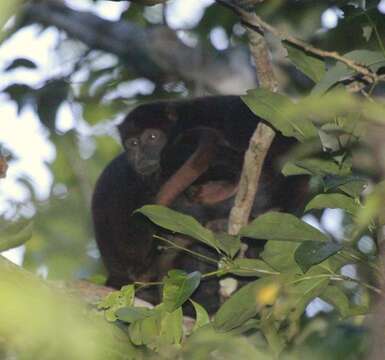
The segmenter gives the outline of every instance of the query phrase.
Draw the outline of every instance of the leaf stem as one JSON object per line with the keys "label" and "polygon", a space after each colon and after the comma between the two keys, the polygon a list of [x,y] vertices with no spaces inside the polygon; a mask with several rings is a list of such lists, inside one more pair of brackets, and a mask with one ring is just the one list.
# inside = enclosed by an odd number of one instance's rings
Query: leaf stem
{"label": "leaf stem", "polygon": [[378,294],[382,294],[382,290],[378,288],[362,281],[348,276],[336,274],[318,274],[320,275],[316,275],[304,277],[293,281],[289,284],[295,284],[300,282],[305,281],[321,278],[329,278],[330,280],[339,281],[350,281],[358,284]]}
{"label": "leaf stem", "polygon": [[186,252],[203,260],[217,265],[218,263],[218,261],[209,257],[194,251],[186,248],[175,243],[163,237],[154,234],[153,237],[157,239],[165,242],[175,248],[182,251]]}

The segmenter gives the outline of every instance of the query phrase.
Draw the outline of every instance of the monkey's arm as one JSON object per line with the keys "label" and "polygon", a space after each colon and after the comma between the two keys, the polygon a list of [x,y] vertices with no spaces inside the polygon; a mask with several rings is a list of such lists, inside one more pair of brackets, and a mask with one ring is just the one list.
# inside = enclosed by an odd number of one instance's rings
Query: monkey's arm
{"label": "monkey's arm", "polygon": [[182,193],[196,180],[208,169],[211,160],[215,157],[217,146],[218,138],[215,133],[209,132],[203,134],[200,139],[197,149],[195,151],[187,160],[163,185],[158,192],[156,199],[156,203],[161,205],[168,206]]}

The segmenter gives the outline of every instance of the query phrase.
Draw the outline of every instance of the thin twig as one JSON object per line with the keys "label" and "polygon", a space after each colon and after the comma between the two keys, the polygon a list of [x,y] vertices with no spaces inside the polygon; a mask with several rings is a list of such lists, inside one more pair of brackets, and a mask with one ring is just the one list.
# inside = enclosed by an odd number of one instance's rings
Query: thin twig
{"label": "thin twig", "polygon": [[202,254],[191,250],[177,244],[163,237],[157,235],[153,235],[153,237],[159,240],[163,241],[167,243],[173,247],[179,250],[186,252],[203,260],[207,262],[213,263],[217,265],[218,263],[218,261]]}
{"label": "thin twig", "polygon": [[244,26],[254,31],[260,33],[262,29],[271,33],[282,41],[287,42],[300,48],[314,55],[324,58],[330,58],[342,62],[348,67],[370,79],[371,82],[378,82],[378,76],[365,66],[362,65],[353,60],[347,58],[334,51],[326,51],[315,47],[282,31],[277,29],[263,20],[257,15],[254,13],[248,12],[232,4],[230,4],[225,0],[215,0],[219,3],[231,9],[241,17],[241,21]]}

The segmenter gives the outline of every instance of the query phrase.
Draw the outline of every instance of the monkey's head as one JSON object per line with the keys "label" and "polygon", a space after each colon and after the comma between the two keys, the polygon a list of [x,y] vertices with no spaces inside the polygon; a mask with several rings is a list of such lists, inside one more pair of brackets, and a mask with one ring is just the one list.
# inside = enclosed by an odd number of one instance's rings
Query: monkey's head
{"label": "monkey's head", "polygon": [[118,127],[122,144],[127,154],[128,161],[138,174],[144,176],[148,176],[153,174],[160,170],[161,154],[168,141],[170,132],[176,121],[176,117],[172,107],[172,103],[160,102],[150,104],[140,105],[128,114],[124,120]]}

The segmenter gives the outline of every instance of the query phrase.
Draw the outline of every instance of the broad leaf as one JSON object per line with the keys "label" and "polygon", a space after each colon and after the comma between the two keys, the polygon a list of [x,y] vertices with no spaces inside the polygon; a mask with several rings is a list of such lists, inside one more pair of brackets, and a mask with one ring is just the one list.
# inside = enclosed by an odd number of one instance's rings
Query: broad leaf
{"label": "broad leaf", "polygon": [[295,259],[297,263],[301,268],[305,272],[312,266],[320,263],[335,254],[342,249],[342,245],[333,241],[322,242],[318,241],[309,241],[301,244],[296,250],[295,255]]}
{"label": "broad leaf", "polygon": [[346,194],[354,198],[359,197],[367,184],[367,180],[361,177],[357,176],[328,176],[323,179],[324,182],[325,192],[338,188]]}
{"label": "broad leaf", "polygon": [[336,308],[339,312],[341,315],[341,317],[345,318],[349,316],[350,310],[350,305],[348,297],[345,294],[339,287],[335,286],[328,286],[322,294],[321,297],[322,299],[336,307]]}
{"label": "broad leaf", "polygon": [[256,315],[261,305],[258,301],[258,293],[268,287],[275,283],[275,279],[272,277],[259,279],[244,286],[229,298],[220,308],[215,316],[213,324],[216,329],[222,331],[228,331],[241,325],[246,321]]}
{"label": "broad leaf", "polygon": [[330,272],[324,269],[320,266],[316,266],[309,270],[309,272],[303,275],[290,276],[285,280],[281,280],[285,285],[285,291],[286,297],[284,302],[275,302],[273,311],[275,319],[282,321],[288,317],[290,317],[291,321],[297,321],[302,315],[309,302],[321,295],[330,282]]}
{"label": "broad leaf", "polygon": [[240,248],[241,243],[240,238],[239,236],[235,236],[224,233],[218,233],[215,235],[218,243],[218,247],[228,256],[232,258],[236,255]]}
{"label": "broad leaf", "polygon": [[118,320],[123,321],[127,323],[132,323],[139,320],[142,320],[151,316],[152,316],[155,310],[143,307],[123,307],[119,309],[118,309],[115,314]]}
{"label": "broad leaf", "polygon": [[320,194],[315,197],[306,205],[305,212],[314,209],[321,209],[330,208],[334,209],[337,208],[341,209],[346,210],[349,214],[354,215],[359,208],[359,204],[355,200],[350,197],[346,195],[340,194]]}
{"label": "broad leaf", "polygon": [[174,312],[170,313],[166,311],[163,312],[161,319],[160,336],[159,341],[162,345],[166,344],[180,344],[182,340],[183,332],[183,313],[181,308],[177,308]]}
{"label": "broad leaf", "polygon": [[213,233],[213,232],[199,224],[195,219],[190,216],[182,214],[163,206],[157,205],[147,205],[135,211],[141,213],[147,217],[157,225],[171,231],[189,236],[202,242],[218,250],[219,245]]}
{"label": "broad leaf", "polygon": [[296,137],[300,142],[317,136],[317,130],[310,120],[304,117],[288,117],[287,114],[288,110],[296,107],[288,97],[262,89],[255,89],[247,92],[249,93],[241,98],[254,113],[267,121],[284,135],[290,137]]}
{"label": "broad leaf", "polygon": [[134,302],[135,293],[135,289],[134,285],[128,285],[122,287],[120,291],[115,291],[109,294],[98,306],[99,309],[105,309],[105,316],[108,321],[113,322],[118,319],[116,313],[119,309],[132,306]]}
{"label": "broad leaf", "polygon": [[156,345],[160,331],[159,324],[161,315],[159,311],[156,311],[152,316],[144,318],[144,319],[136,321],[129,326],[128,331],[131,340],[133,344],[138,346],[141,345],[146,345],[150,346],[155,349]]}
{"label": "broad leaf", "polygon": [[118,108],[114,103],[102,104],[93,102],[89,102],[84,104],[83,109],[83,117],[89,124],[94,125],[102,121],[110,120],[117,114]]}
{"label": "broad leaf", "polygon": [[297,273],[301,273],[301,270],[295,260],[294,255],[296,250],[301,244],[296,242],[278,241],[271,240],[266,243],[263,251],[261,255],[262,259],[275,270],[281,272],[285,273],[290,272]]}
{"label": "broad leaf", "polygon": [[295,66],[295,67],[307,76],[316,83],[321,80],[325,73],[325,63],[321,58],[316,57],[312,54],[307,52],[302,49],[293,46],[287,43],[284,44],[284,45],[288,52],[288,56],[291,61]]}
{"label": "broad leaf", "polygon": [[286,163],[281,172],[286,176],[299,175],[305,174],[306,175],[313,175],[324,176],[328,175],[345,176],[349,175],[351,172],[351,166],[348,164],[343,164],[341,165],[332,160],[328,160],[313,158],[308,159],[295,161]]}
{"label": "broad leaf", "polygon": [[28,220],[23,220],[18,222],[11,224],[4,229],[0,228],[0,252],[23,245],[26,242],[32,237],[33,231],[33,222]]}
{"label": "broad leaf", "polygon": [[317,229],[291,214],[275,212],[268,212],[268,213],[261,215],[245,227],[241,229],[240,234],[243,236],[250,237],[256,239],[268,240],[301,241],[327,241],[328,237]]}
{"label": "broad leaf", "polygon": [[[355,74],[355,70],[351,69],[341,62],[337,62],[335,66],[331,67],[325,74],[319,83],[312,89],[312,94],[321,94],[325,92],[336,83],[342,80],[349,78]],[[379,51],[377,52],[366,50],[355,50],[344,55],[347,58],[355,61],[358,63],[368,66],[371,70],[375,72],[379,70],[380,68],[385,66],[385,58],[383,53]]]}
{"label": "broad leaf", "polygon": [[198,271],[188,274],[183,271],[179,270],[170,270],[167,276],[164,280],[163,293],[163,300],[164,306],[166,311],[171,312],[175,311],[178,308],[186,301],[187,301],[194,291],[196,290],[200,283],[201,275]]}
{"label": "broad leaf", "polygon": [[202,306],[198,303],[190,299],[190,301],[192,304],[195,310],[196,314],[196,319],[193,331],[195,331],[204,326],[210,323],[210,319],[208,314],[204,307]]}
{"label": "broad leaf", "polygon": [[159,305],[153,310],[152,315],[143,319],[133,322],[129,327],[128,331],[132,342],[136,345],[145,345],[154,350],[157,350],[163,346],[171,345],[180,343],[182,338],[182,334],[183,314],[180,308],[171,313],[164,311],[163,306]]}
{"label": "broad leaf", "polygon": [[207,326],[200,329],[187,338],[185,343],[183,345],[183,352],[180,359],[193,360],[212,360],[216,359],[225,360],[232,360],[236,359],[243,360],[272,360],[271,354],[263,347],[256,347],[255,344],[246,337],[234,336],[232,334],[215,331],[212,327]]}

